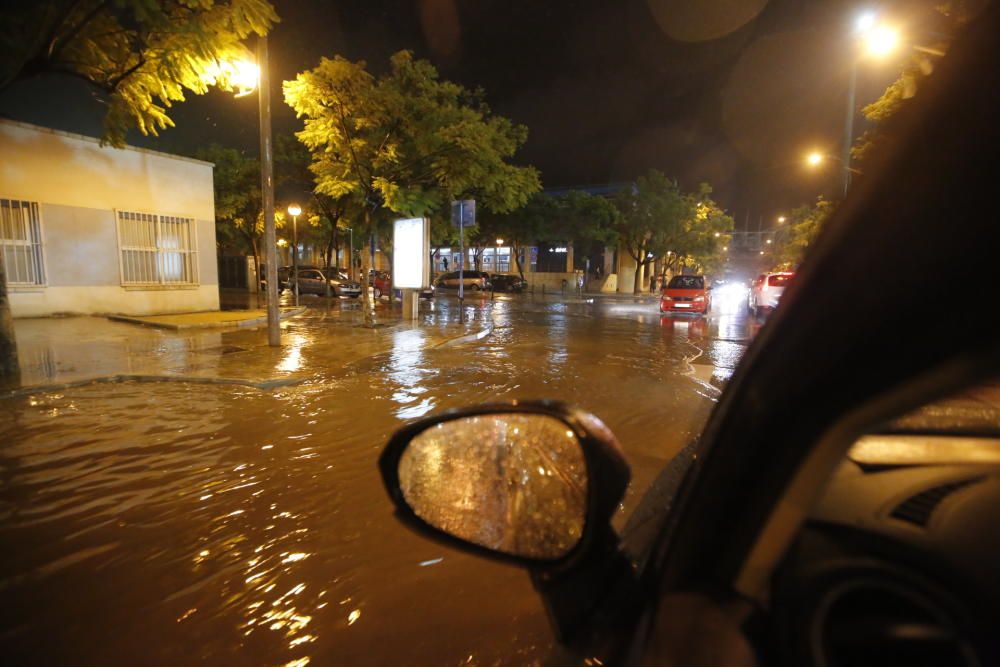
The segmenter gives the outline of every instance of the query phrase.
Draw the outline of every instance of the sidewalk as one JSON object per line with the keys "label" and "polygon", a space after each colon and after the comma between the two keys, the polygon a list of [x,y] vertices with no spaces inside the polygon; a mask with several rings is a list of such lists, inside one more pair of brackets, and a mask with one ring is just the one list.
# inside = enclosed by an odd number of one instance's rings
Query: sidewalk
{"label": "sidewalk", "polygon": [[[263,309],[246,310],[213,311],[150,316],[137,316],[109,315],[108,319],[116,321],[173,330],[208,328],[251,327],[267,324],[267,311]],[[306,312],[306,306],[281,308],[279,319],[283,320]]]}
{"label": "sidewalk", "polygon": [[269,347],[266,328],[166,328],[142,326],[95,316],[14,319],[21,374],[20,387],[0,391],[0,398],[95,382],[146,381],[172,381],[238,385],[269,389],[357,372],[361,361],[402,348],[413,350],[474,341],[491,328],[492,322],[485,310],[460,325],[448,309],[422,310],[420,321],[402,321],[400,310],[383,305],[377,309],[378,329],[364,328],[361,305],[353,302],[337,304],[310,304],[302,315],[282,321],[281,347]]}

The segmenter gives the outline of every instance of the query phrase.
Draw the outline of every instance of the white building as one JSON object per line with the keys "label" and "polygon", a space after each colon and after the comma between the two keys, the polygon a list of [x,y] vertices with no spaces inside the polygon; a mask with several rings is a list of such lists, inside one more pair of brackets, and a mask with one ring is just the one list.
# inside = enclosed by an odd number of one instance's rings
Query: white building
{"label": "white building", "polygon": [[60,313],[112,313],[137,315],[215,310],[219,308],[212,163],[142,149],[101,147],[96,139],[0,118],[0,246],[5,262],[13,317],[45,316]]}

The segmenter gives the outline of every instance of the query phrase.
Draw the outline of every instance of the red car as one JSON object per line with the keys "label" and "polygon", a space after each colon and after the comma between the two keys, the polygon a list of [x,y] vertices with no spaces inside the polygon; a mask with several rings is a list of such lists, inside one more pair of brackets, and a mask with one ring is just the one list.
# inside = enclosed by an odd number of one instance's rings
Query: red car
{"label": "red car", "polygon": [[392,289],[391,278],[388,272],[371,270],[370,275],[370,283],[373,289],[373,298],[378,299],[383,295],[388,295]]}
{"label": "red car", "polygon": [[705,276],[685,275],[673,276],[662,292],[660,303],[660,313],[676,313],[683,312],[707,314],[711,307],[710,288],[706,286]]}

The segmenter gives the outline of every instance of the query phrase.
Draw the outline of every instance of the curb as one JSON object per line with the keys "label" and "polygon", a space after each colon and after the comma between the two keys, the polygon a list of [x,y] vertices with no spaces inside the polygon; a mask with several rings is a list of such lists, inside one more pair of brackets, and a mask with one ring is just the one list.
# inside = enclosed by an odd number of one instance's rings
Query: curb
{"label": "curb", "polygon": [[431,349],[436,349],[460,345],[466,343],[481,340],[490,335],[494,329],[492,322],[488,327],[481,330],[446,340],[432,347]]}
{"label": "curb", "polygon": [[[107,319],[137,325],[176,331],[192,329],[227,328],[239,328],[259,326],[267,323],[267,315],[245,320],[234,320],[219,322],[210,322],[191,324],[179,324],[152,322],[139,318],[120,315],[106,315]],[[279,312],[279,320],[284,320],[302,314],[308,309],[304,305]]]}
{"label": "curb", "polygon": [[51,392],[97,384],[130,382],[129,381],[144,383],[167,382],[221,385],[232,385],[243,386],[266,390],[301,384],[311,378],[286,378],[258,381],[242,379],[193,376],[169,375],[117,374],[108,376],[102,376],[64,383],[23,387],[0,394],[0,399],[15,398],[37,393]]}

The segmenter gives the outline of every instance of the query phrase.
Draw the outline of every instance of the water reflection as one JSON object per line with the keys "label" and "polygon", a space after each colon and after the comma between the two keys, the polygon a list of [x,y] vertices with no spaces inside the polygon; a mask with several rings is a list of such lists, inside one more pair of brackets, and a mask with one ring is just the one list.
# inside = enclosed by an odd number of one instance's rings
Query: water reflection
{"label": "water reflection", "polygon": [[422,397],[427,391],[424,382],[434,375],[434,371],[428,369],[424,363],[425,333],[419,329],[409,329],[394,332],[386,377],[396,386],[391,399],[401,406],[395,412],[397,417],[404,420],[419,418],[434,409],[436,403],[429,397]]}
{"label": "water reflection", "polygon": [[[0,605],[0,650],[9,664],[133,664],[166,665],[189,664],[457,664],[471,656],[478,664],[535,664],[548,656],[553,642],[541,607],[523,572],[482,563],[411,535],[393,519],[373,463],[380,447],[400,421],[442,409],[503,398],[560,397],[601,415],[622,441],[634,472],[626,509],[665,462],[699,432],[712,406],[681,373],[695,343],[706,351],[696,362],[719,369],[739,356],[748,334],[713,315],[704,334],[695,335],[689,323],[672,331],[659,328],[654,304],[650,323],[637,322],[637,312],[611,314],[603,302],[553,305],[527,296],[465,305],[473,328],[494,318],[495,335],[476,343],[441,350],[427,347],[454,327],[457,300],[436,300],[422,327],[358,330],[336,307],[283,323],[283,348],[259,345],[263,332],[234,331],[202,338],[129,328],[130,356],[111,326],[94,350],[54,361],[61,378],[71,362],[82,373],[98,353],[147,369],[143,358],[169,359],[178,373],[189,362],[222,377],[295,372],[316,376],[312,383],[268,392],[229,386],[182,384],[102,384],[6,399],[0,414],[0,533],[19,548],[0,551],[4,605]],[[428,614],[449,619],[451,632],[428,634]],[[72,336],[78,325],[61,321]]]}

